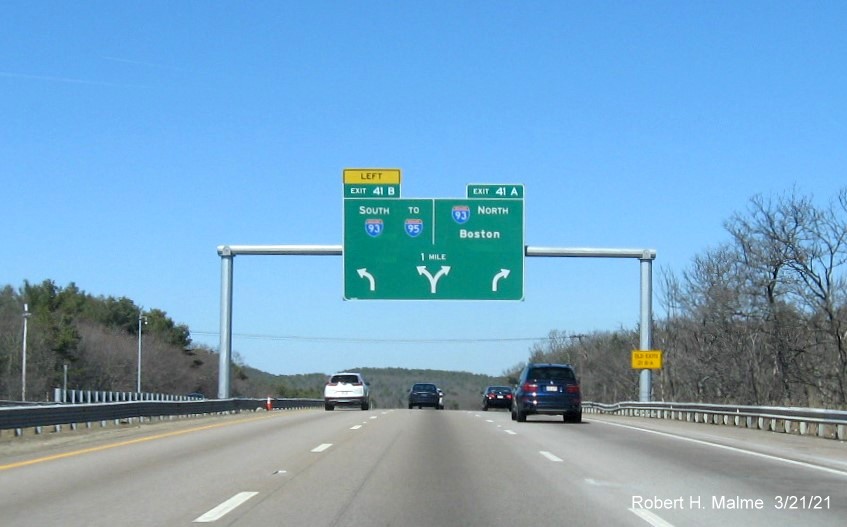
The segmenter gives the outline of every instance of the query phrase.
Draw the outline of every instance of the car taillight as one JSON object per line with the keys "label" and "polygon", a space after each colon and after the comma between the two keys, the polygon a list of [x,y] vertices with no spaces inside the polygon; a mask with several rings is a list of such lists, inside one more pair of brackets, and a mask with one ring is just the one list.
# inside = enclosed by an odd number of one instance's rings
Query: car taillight
{"label": "car taillight", "polygon": [[571,384],[573,385],[568,385],[565,390],[567,393],[578,394],[580,393],[580,389],[579,385],[575,385]]}
{"label": "car taillight", "polygon": [[521,389],[526,392],[536,392],[538,389],[538,385],[533,383],[526,383],[522,385]]}
{"label": "car taillight", "polygon": [[512,398],[512,394],[507,394],[506,393],[505,398],[510,399]]}

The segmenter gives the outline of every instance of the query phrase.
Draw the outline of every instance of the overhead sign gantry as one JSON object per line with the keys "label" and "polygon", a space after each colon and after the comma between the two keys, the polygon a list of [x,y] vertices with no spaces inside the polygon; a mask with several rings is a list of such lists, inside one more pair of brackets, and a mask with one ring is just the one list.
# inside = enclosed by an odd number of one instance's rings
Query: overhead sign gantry
{"label": "overhead sign gantry", "polygon": [[524,186],[519,184],[467,184],[465,198],[408,200],[400,197],[400,169],[345,169],[344,177],[344,245],[222,245],[217,247],[221,262],[221,317],[218,398],[230,398],[230,368],[232,357],[233,266],[235,255],[320,255],[344,257],[344,299],[471,300],[523,300],[524,257],[630,258],[641,260],[640,350],[634,350],[632,367],[640,369],[639,401],[651,401],[651,368],[661,368],[661,351],[652,350],[652,264],[657,252],[651,249],[625,249],[534,247],[524,246]]}

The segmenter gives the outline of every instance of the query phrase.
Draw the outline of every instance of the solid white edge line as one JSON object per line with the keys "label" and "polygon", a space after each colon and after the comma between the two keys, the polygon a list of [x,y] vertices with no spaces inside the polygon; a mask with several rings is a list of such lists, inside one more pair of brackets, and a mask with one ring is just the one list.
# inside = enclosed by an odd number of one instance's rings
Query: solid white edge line
{"label": "solid white edge line", "polygon": [[328,449],[333,445],[331,444],[322,444],[318,446],[311,450],[311,452],[315,453],[319,453],[324,451]]}
{"label": "solid white edge line", "polygon": [[254,496],[258,494],[258,492],[240,492],[224,502],[194,520],[193,523],[206,523],[213,522],[218,520]]}
{"label": "solid white edge line", "polygon": [[630,508],[628,510],[655,527],[674,527],[673,524],[666,521],[657,515],[646,509],[636,508]]}
{"label": "solid white edge line", "polygon": [[593,422],[635,430],[698,444],[705,445],[738,453],[745,454],[766,459],[817,470],[844,477],[847,477],[847,471],[839,470],[790,459],[739,448],[706,441],[648,429],[621,424],[608,422],[600,420],[592,420]]}
{"label": "solid white edge line", "polygon": [[539,451],[540,454],[549,460],[555,462],[563,462],[563,459],[560,458],[549,452],[545,451]]}

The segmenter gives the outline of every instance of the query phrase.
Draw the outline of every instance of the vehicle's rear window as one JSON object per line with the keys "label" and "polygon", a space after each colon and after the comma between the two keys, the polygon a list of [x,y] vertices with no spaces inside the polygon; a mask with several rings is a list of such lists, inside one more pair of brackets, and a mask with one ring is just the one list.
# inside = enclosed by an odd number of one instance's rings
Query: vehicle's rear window
{"label": "vehicle's rear window", "polygon": [[426,391],[435,392],[437,389],[435,385],[431,384],[415,384],[413,387],[413,391]]}
{"label": "vehicle's rear window", "polygon": [[333,375],[330,380],[331,383],[339,383],[354,384],[359,382],[359,378],[355,375]]}
{"label": "vehicle's rear window", "polygon": [[565,381],[576,381],[573,370],[570,368],[554,367],[537,367],[539,368],[534,368],[528,372],[527,379],[538,380]]}
{"label": "vehicle's rear window", "polygon": [[509,387],[491,387],[490,389],[489,387],[489,392],[511,392],[511,388]]}

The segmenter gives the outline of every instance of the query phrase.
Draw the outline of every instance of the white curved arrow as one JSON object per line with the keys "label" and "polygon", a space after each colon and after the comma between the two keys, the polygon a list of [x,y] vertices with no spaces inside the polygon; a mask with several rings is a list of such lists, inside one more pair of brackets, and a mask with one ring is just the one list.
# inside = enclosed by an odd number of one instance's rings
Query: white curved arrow
{"label": "white curved arrow", "polygon": [[492,291],[497,293],[498,289],[498,283],[500,279],[504,279],[508,277],[510,273],[510,269],[501,269],[499,273],[494,276],[492,282]]}
{"label": "white curved arrow", "polygon": [[448,274],[451,268],[450,266],[441,266],[441,268],[433,277],[425,266],[417,266],[417,270],[420,275],[425,275],[429,280],[431,293],[435,295],[438,280],[443,276]]}
{"label": "white curved arrow", "polygon": [[369,291],[375,291],[375,280],[373,276],[368,272],[366,268],[357,269],[358,275],[362,278],[367,278],[369,282]]}

